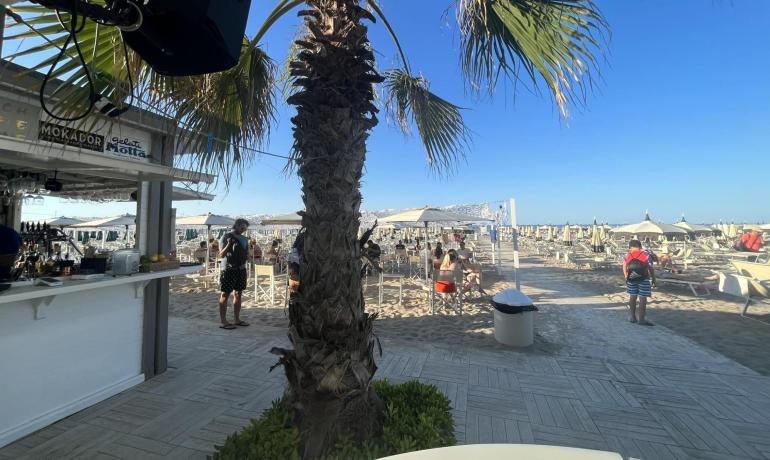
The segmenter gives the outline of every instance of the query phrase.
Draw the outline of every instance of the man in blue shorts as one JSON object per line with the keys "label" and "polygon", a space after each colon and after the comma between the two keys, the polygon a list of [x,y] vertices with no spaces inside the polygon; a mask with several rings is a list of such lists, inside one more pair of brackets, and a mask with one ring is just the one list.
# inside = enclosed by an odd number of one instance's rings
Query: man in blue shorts
{"label": "man in blue shorts", "polygon": [[[623,270],[627,285],[627,291],[629,295],[630,322],[652,327],[652,322],[647,321],[645,317],[646,313],[647,300],[651,295],[651,290],[652,286],[655,282],[655,276],[649,254],[642,250],[642,246],[640,240],[630,240],[629,245],[630,250],[624,257]],[[636,317],[637,303],[637,298],[639,301],[639,311],[638,322]]]}

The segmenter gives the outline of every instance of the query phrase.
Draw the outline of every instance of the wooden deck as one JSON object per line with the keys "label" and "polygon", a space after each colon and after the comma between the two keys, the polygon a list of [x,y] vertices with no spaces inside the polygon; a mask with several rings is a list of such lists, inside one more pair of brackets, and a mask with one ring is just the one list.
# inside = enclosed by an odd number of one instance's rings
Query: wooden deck
{"label": "wooden deck", "polygon": [[[540,443],[618,451],[626,458],[651,459],[770,459],[770,378],[762,377],[722,357],[716,357],[691,342],[681,340],[663,328],[630,328],[621,317],[613,334],[599,318],[587,322],[609,335],[589,337],[551,353],[477,347],[460,344],[430,344],[383,337],[384,354],[380,359],[377,377],[399,382],[414,379],[437,385],[453,402],[457,440],[462,443]],[[273,346],[286,346],[285,330],[257,325],[226,332],[205,321],[171,318],[169,346],[170,371],[1,449],[0,459],[109,459],[204,458],[229,434],[238,431],[282,393],[284,382],[283,371],[267,372],[275,360],[267,351]],[[655,346],[669,349],[657,362],[643,353]],[[640,352],[639,359],[623,358]],[[626,355],[617,351],[631,349]]]}

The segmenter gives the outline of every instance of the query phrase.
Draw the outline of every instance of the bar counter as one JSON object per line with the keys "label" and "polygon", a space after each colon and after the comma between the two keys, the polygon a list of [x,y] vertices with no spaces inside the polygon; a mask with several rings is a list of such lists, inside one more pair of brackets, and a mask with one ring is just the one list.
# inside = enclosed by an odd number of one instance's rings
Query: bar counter
{"label": "bar counter", "polygon": [[0,294],[0,447],[144,381],[142,370],[143,304],[144,288],[152,280],[194,273],[200,271],[200,265],[171,270],[114,277],[108,274],[103,278],[88,280],[67,280],[60,286],[16,286]]}

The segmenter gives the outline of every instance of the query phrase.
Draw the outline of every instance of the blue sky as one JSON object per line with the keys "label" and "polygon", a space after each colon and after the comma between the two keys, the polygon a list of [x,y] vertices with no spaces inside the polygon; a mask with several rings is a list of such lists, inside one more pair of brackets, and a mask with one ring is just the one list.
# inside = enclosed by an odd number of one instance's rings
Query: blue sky
{"label": "blue sky", "polygon": [[[638,222],[648,208],[655,220],[676,221],[683,212],[691,222],[770,221],[768,177],[770,170],[770,48],[765,46],[770,25],[770,2],[762,0],[724,1],[700,0],[598,0],[599,5],[613,29],[606,60],[602,65],[603,80],[589,98],[585,109],[574,109],[569,120],[563,121],[548,96],[521,89],[514,98],[511,89],[501,88],[493,100],[466,94],[457,59],[458,41],[453,19],[441,20],[450,0],[415,2],[382,0],[382,6],[400,37],[414,70],[420,70],[431,82],[434,92],[466,108],[465,119],[474,133],[471,153],[453,176],[437,178],[426,166],[425,155],[418,138],[406,139],[383,118],[371,136],[363,186],[364,208],[369,210],[496,201],[516,197],[521,223],[589,222],[595,216],[606,222]],[[189,215],[209,211],[232,214],[281,213],[301,208],[299,180],[282,175],[283,160],[265,157],[258,159],[244,175],[244,181],[219,194],[214,203],[178,203],[179,214]],[[30,218],[45,214],[105,215],[133,210],[131,205],[68,205],[65,210],[50,201],[43,207],[28,208]],[[266,37],[266,48],[273,58],[282,63],[299,23],[294,15],[284,17]],[[290,108],[284,108],[265,150],[286,155],[291,145]],[[380,23],[370,26],[370,37],[378,53],[378,64],[382,70],[395,65],[395,50]],[[263,0],[254,0],[247,33],[252,35],[273,5]]]}

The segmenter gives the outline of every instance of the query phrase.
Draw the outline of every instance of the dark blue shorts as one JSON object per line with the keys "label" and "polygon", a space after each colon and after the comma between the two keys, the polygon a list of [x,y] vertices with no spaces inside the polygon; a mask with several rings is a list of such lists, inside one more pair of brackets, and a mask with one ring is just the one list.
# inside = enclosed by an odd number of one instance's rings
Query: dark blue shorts
{"label": "dark blue shorts", "polygon": [[651,297],[651,282],[648,278],[644,280],[636,281],[627,281],[627,294],[634,296],[647,297]]}

